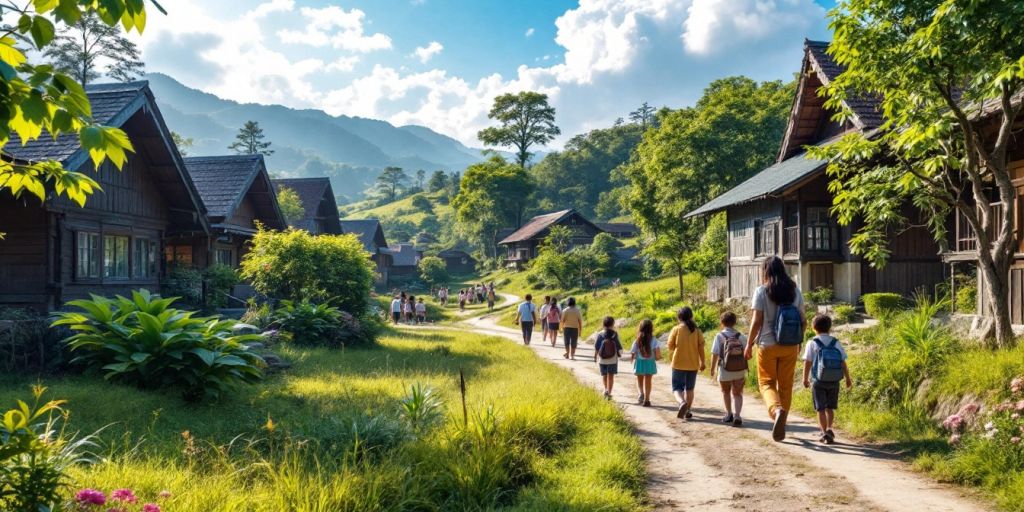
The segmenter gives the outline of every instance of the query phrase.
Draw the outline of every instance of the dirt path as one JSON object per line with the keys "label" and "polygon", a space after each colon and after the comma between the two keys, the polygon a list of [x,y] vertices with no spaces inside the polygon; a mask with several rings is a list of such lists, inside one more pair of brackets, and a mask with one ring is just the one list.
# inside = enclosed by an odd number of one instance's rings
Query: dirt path
{"label": "dirt path", "polygon": [[[904,511],[909,510],[973,512],[990,509],[958,488],[940,484],[912,471],[893,454],[844,440],[841,432],[837,443],[826,447],[816,442],[817,427],[805,419],[791,414],[787,440],[781,444],[771,441],[769,421],[764,403],[748,393],[744,405],[744,428],[738,429],[721,425],[721,395],[716,384],[703,374],[698,382],[692,421],[682,422],[675,417],[676,405],[670,391],[670,369],[661,363],[654,382],[653,408],[636,406],[636,385],[628,363],[621,363],[613,398],[634,425],[647,451],[648,469],[652,482],[648,491],[656,510],[677,510],[697,506],[704,510]],[[563,349],[538,342],[539,334],[535,334],[531,347],[541,358],[570,370],[583,383],[601,391],[602,387],[591,345],[581,344],[575,361],[563,359]],[[496,314],[463,320],[462,324],[475,332],[501,336],[521,343],[521,334],[516,330],[495,324]],[[515,305],[518,298],[506,294],[504,305]]]}

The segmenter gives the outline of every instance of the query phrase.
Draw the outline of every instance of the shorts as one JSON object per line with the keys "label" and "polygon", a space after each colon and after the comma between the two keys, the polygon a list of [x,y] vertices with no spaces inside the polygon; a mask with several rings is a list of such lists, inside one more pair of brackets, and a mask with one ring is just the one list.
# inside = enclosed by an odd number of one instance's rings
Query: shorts
{"label": "shorts", "polygon": [[524,339],[529,340],[532,338],[532,334],[534,322],[521,321],[520,324],[522,332]]}
{"label": "shorts", "polygon": [[558,331],[559,327],[559,323],[557,322],[549,322],[547,323],[548,327],[548,331]]}
{"label": "shorts", "polygon": [[691,371],[672,369],[671,378],[673,392],[678,391],[693,391],[696,385],[697,371]]}
{"label": "shorts", "polygon": [[567,327],[563,329],[563,333],[564,343],[566,347],[576,348],[578,344],[579,336],[579,329],[575,328],[569,328]]}
{"label": "shorts", "polygon": [[618,363],[611,363],[609,364],[599,364],[600,373],[603,377],[603,375],[614,375],[618,373]]}
{"label": "shorts", "polygon": [[394,322],[397,322],[400,318],[401,313],[399,312],[392,312],[391,314]]}
{"label": "shorts", "polygon": [[838,382],[834,383],[826,383],[812,382],[811,389],[814,409],[819,412],[828,409],[834,410],[838,409],[838,405],[840,386]]}
{"label": "shorts", "polygon": [[548,329],[548,324],[547,320],[542,320],[541,324],[542,330],[543,331],[547,331]]}

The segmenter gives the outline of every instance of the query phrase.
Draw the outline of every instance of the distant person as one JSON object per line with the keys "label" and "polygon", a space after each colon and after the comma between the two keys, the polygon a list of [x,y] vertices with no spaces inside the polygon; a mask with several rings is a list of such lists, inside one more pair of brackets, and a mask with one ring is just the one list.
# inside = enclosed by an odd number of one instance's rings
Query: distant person
{"label": "distant person", "polygon": [[397,325],[399,322],[402,310],[402,301],[399,295],[394,295],[392,300],[390,309],[392,322]]}
{"label": "distant person", "polygon": [[567,306],[561,315],[561,324],[565,349],[564,357],[573,359],[574,360],[580,334],[583,328],[582,312],[576,306],[576,302],[575,298],[571,297],[567,301]]}
{"label": "distant person", "polygon": [[804,353],[803,386],[811,388],[813,404],[821,431],[819,441],[826,444],[832,444],[836,438],[833,429],[835,411],[838,407],[840,388],[840,381],[845,380],[846,389],[852,388],[852,381],[847,363],[847,355],[838,339],[830,335],[832,322],[830,316],[818,314],[812,319],[812,327],[817,335],[807,345]]}
{"label": "distant person", "polygon": [[481,283],[477,285],[476,290],[478,301],[478,302],[483,303],[485,299],[485,289],[484,285]]}
{"label": "distant person", "polygon": [[447,306],[448,298],[448,291],[447,287],[443,287],[439,290],[438,297],[440,302],[443,308]]}
{"label": "distant person", "polygon": [[407,324],[413,324],[414,322],[416,298],[410,294],[406,303],[405,310],[405,320]]}
{"label": "distant person", "polygon": [[426,323],[426,315],[427,309],[422,297],[417,302],[415,311],[417,319],[417,323],[422,325]]}
{"label": "distant person", "polygon": [[683,306],[677,313],[678,324],[672,329],[668,338],[668,347],[671,364],[671,376],[672,390],[678,404],[677,418],[688,419],[692,417],[691,411],[693,404],[697,375],[705,369],[704,337],[694,321],[692,308]]}
{"label": "distant person", "polygon": [[539,315],[541,323],[542,339],[542,343],[548,339],[548,334],[549,328],[547,319],[547,315],[551,304],[551,296],[546,295],[544,298],[544,303],[540,308]]}
{"label": "distant person", "polygon": [[754,344],[758,344],[758,357],[757,364],[759,388],[773,422],[772,437],[778,443],[786,438],[786,423],[792,400],[792,391],[796,365],[806,325],[803,309],[804,302],[800,289],[787,273],[783,261],[778,256],[772,256],[763,261],[761,272],[762,283],[754,292],[751,305],[752,313],[750,333],[744,355],[748,360],[752,358]]}
{"label": "distant person", "polygon": [[711,378],[716,378],[720,385],[726,414],[722,419],[723,423],[730,423],[734,426],[738,427],[742,425],[743,390],[748,369],[748,363],[743,354],[747,338],[734,329],[737,319],[733,312],[727,311],[720,315],[720,332],[716,334],[711,348],[712,359],[710,367]]}
{"label": "distant person", "polygon": [[551,303],[547,311],[547,317],[548,333],[550,337],[552,347],[555,347],[557,343],[557,339],[560,327],[561,317],[561,309],[558,304],[556,298],[552,297]]}
{"label": "distant person", "polygon": [[459,293],[458,298],[460,312],[464,313],[467,299],[466,292],[463,288]]}
{"label": "distant person", "polygon": [[489,312],[493,312],[495,303],[495,293],[493,288],[487,291],[487,306]]}
{"label": "distant person", "polygon": [[599,366],[604,386],[604,397],[611,400],[615,376],[618,370],[618,362],[623,350],[618,334],[614,329],[615,319],[607,315],[603,320],[603,331],[598,334],[595,345],[594,357]]}
{"label": "distant person", "polygon": [[653,334],[653,322],[649,319],[645,319],[640,322],[637,335],[631,347],[630,351],[634,366],[634,371],[637,382],[638,395],[637,402],[648,408],[651,404],[651,395],[653,375],[657,373],[657,361],[661,356],[660,347]]}
{"label": "distant person", "polygon": [[533,328],[536,317],[536,307],[532,302],[532,294],[526,294],[525,299],[517,308],[515,319],[515,324],[521,326],[524,344],[529,345],[531,341]]}

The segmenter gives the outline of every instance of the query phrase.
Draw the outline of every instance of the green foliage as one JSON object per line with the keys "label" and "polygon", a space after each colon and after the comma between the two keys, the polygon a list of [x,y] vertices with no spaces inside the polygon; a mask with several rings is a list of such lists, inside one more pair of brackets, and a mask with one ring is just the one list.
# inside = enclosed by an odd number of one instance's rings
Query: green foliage
{"label": "green foliage", "polygon": [[496,255],[495,236],[498,230],[507,226],[520,226],[534,188],[534,184],[528,172],[519,166],[508,163],[498,155],[494,155],[486,161],[469,166],[460,180],[459,192],[450,203],[455,210],[460,230],[468,233],[473,241],[488,251],[491,256]]}
{"label": "green foliage", "polygon": [[694,309],[694,321],[702,332],[712,332],[716,331],[719,325],[719,311],[713,306],[709,304],[706,304]]}
{"label": "green foliage", "polygon": [[726,270],[727,250],[727,228],[725,212],[721,212],[712,216],[708,222],[705,231],[700,237],[700,241],[697,248],[685,254],[683,264],[687,272],[694,273],[707,277],[724,275]]}
{"label": "green foliage", "polygon": [[520,168],[524,169],[532,154],[529,150],[534,145],[545,145],[561,133],[555,122],[555,109],[548,104],[548,98],[546,94],[529,91],[524,91],[517,94],[508,93],[497,96],[491,109],[488,114],[488,118],[499,122],[500,126],[486,128],[478,132],[478,137],[486,146],[515,147],[517,151],[517,162]]}
{"label": "green foliage", "polygon": [[254,383],[262,378],[263,360],[241,343],[261,339],[254,335],[235,335],[232,330],[236,321],[213,318],[192,318],[193,313],[171,308],[174,298],[157,298],[145,290],[133,291],[131,299],[121,296],[111,299],[95,296],[90,300],[76,300],[67,303],[81,311],[57,313],[53,326],[66,326],[76,333],[65,340],[69,350],[76,356],[71,363],[80,363],[90,370],[103,373],[106,379],[150,389],[179,388],[187,400],[198,400],[208,396],[216,397],[242,383]]}
{"label": "green foliage", "polygon": [[442,191],[448,186],[449,178],[447,174],[442,170],[437,170],[432,173],[428,181],[427,188],[429,192],[434,193]]}
{"label": "green foliage", "polygon": [[314,301],[334,298],[339,308],[357,317],[362,317],[368,312],[370,291],[373,285],[374,269],[362,244],[355,235],[312,235],[302,230],[290,230],[283,232],[261,230],[251,240],[252,249],[245,255],[241,264],[241,277],[252,284],[256,291],[273,298],[293,300],[309,299]]}
{"label": "green foliage", "polygon": [[891,315],[905,308],[905,301],[901,295],[894,293],[871,293],[862,295],[862,300],[865,306],[865,311],[872,317],[878,319],[884,319]]}
{"label": "green foliage", "polygon": [[412,198],[412,206],[425,212],[433,212],[433,205],[431,201],[426,197],[422,195],[417,195]]}
{"label": "green foliage", "polygon": [[202,273],[194,267],[178,263],[170,263],[168,267],[166,274],[161,281],[160,288],[161,292],[164,296],[177,297],[180,304],[191,309],[199,309],[203,307],[202,290]]}
{"label": "green foliage", "polygon": [[401,401],[401,411],[404,419],[413,432],[421,434],[435,426],[443,419],[443,402],[432,388],[416,383],[410,387],[408,393]]}
{"label": "green foliage", "polygon": [[591,245],[591,250],[598,254],[602,254],[607,256],[610,258],[616,249],[622,247],[622,243],[609,233],[602,232],[596,235]]}
{"label": "green foliage", "polygon": [[833,306],[833,316],[837,323],[842,324],[848,324],[853,322],[857,317],[857,312],[855,307],[849,304],[841,303]]}
{"label": "green foliage", "polygon": [[977,302],[977,296],[978,290],[976,277],[968,279],[963,279],[958,283],[955,300],[956,307],[955,308],[957,312],[971,314],[975,313],[978,307]]}
{"label": "green foliage", "polygon": [[385,202],[392,202],[397,199],[400,191],[409,180],[409,176],[405,173],[403,169],[398,167],[386,167],[377,178],[377,191],[382,195]]}
{"label": "green foliage", "polygon": [[263,329],[267,327],[272,323],[274,310],[268,303],[257,304],[253,299],[250,299],[247,310],[240,319],[241,323],[252,325],[258,328]]}
{"label": "green foliage", "polygon": [[436,286],[447,282],[450,278],[444,260],[436,256],[427,256],[422,258],[418,264],[418,268],[422,279],[428,284]]}
{"label": "green foliage", "polygon": [[96,13],[92,12],[82,16],[75,22],[59,32],[42,55],[59,70],[72,76],[83,85],[89,84],[102,76],[98,68],[101,62],[106,61],[105,76],[120,82],[127,82],[137,79],[145,70],[138,47],[133,41],[126,37],[117,24],[109,25],[100,18]]}
{"label": "green foliage", "polygon": [[49,328],[49,320],[34,310],[26,309],[0,307],[0,325],[6,324],[0,331],[0,372],[9,373],[32,371],[42,371],[55,369],[64,359],[59,334]]}
{"label": "green foliage", "polygon": [[830,287],[819,287],[813,290],[804,292],[804,297],[807,303],[813,305],[830,304],[834,297],[834,290]]}
{"label": "green foliage", "polygon": [[264,142],[265,136],[262,129],[257,121],[250,120],[245,122],[243,126],[236,135],[236,140],[227,148],[234,151],[238,154],[244,154],[255,155],[257,154],[269,156],[275,152],[268,148],[273,144],[269,141]]}
{"label": "green foliage", "polygon": [[[602,251],[599,246],[578,247],[568,250],[574,233],[569,227],[556,225],[551,227],[548,235],[540,249],[538,256],[530,262],[530,272],[538,282],[555,285],[563,289],[570,289],[577,285],[582,287],[592,279],[602,276],[609,268],[611,259],[608,253]],[[600,243],[607,247],[607,240]]]}
{"label": "green foliage", "polygon": [[303,298],[299,303],[284,299],[271,317],[272,325],[276,325],[280,330],[291,334],[293,343],[302,346],[321,346],[337,348],[352,345],[367,344],[372,342],[372,333],[365,330],[361,322],[349,314],[327,304],[314,304]]}
{"label": "green foliage", "polygon": [[215,264],[206,268],[202,273],[202,277],[206,284],[206,308],[211,309],[225,307],[228,303],[228,295],[239,281],[237,273],[231,266],[223,264]]}
{"label": "green foliage", "polygon": [[289,225],[294,225],[295,222],[302,219],[306,213],[300,195],[293,189],[288,187],[282,186],[278,188],[277,199],[280,209],[286,220]]}

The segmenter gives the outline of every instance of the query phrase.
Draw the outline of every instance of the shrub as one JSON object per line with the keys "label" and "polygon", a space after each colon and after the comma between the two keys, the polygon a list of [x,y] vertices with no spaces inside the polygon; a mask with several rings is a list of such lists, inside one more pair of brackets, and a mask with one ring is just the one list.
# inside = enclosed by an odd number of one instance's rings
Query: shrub
{"label": "shrub", "polygon": [[851,323],[856,319],[857,315],[856,309],[852,305],[846,304],[838,304],[833,307],[833,315],[837,323],[846,324]]}
{"label": "shrub", "polygon": [[719,326],[719,313],[715,307],[706,304],[694,309],[694,321],[702,332],[712,332]]}
{"label": "shrub", "polygon": [[421,278],[429,284],[435,286],[449,281],[449,275],[444,260],[436,256],[426,256],[419,261],[418,267]]}
{"label": "shrub", "polygon": [[53,369],[63,361],[59,334],[54,330],[49,329],[47,318],[32,310],[13,308],[0,308],[0,369],[5,373],[17,371]]}
{"label": "shrub", "polygon": [[959,284],[955,298],[956,312],[971,314],[977,312],[977,283],[974,278],[969,280],[965,280]]}
{"label": "shrub", "polygon": [[883,319],[904,308],[904,300],[901,295],[894,293],[870,293],[862,296],[867,314],[878,319]]}
{"label": "shrub", "polygon": [[274,232],[261,229],[252,240],[252,248],[242,261],[241,277],[249,281],[258,292],[277,299],[299,300],[307,298],[316,302],[335,297],[339,308],[361,318],[368,312],[370,291],[374,281],[374,268],[362,244],[355,235],[323,235],[313,236],[302,230],[290,230],[283,232]]}
{"label": "shrub", "polygon": [[372,333],[364,327],[364,323],[335,307],[325,304],[315,304],[305,300],[298,302],[283,300],[281,306],[274,311],[271,322],[277,325],[279,329],[292,334],[292,341],[298,345],[337,347],[362,344],[372,340]]}
{"label": "shrub", "polygon": [[262,379],[263,360],[241,343],[261,338],[257,335],[235,335],[233,331],[236,321],[213,318],[192,318],[193,312],[170,308],[176,298],[155,298],[145,289],[132,292],[131,300],[122,296],[110,299],[93,295],[92,300],[75,300],[67,304],[82,311],[58,313],[53,326],[66,326],[76,333],[64,341],[75,357],[71,362],[84,364],[90,370],[102,372],[106,379],[151,389],[177,388],[182,390],[186,400],[193,401],[206,397],[215,397],[241,383],[252,383]]}
{"label": "shrub", "polygon": [[427,212],[433,212],[433,206],[430,200],[426,197],[422,195],[415,195],[411,200],[411,205],[415,208],[422,211]]}
{"label": "shrub", "polygon": [[161,282],[161,294],[170,297],[178,297],[179,303],[188,309],[199,309],[203,306],[202,301],[202,273],[193,267],[179,263],[171,263],[169,267],[166,276]]}
{"label": "shrub", "polygon": [[806,302],[813,305],[826,304],[830,303],[834,297],[833,289],[829,287],[819,287],[812,291],[805,292],[804,295]]}
{"label": "shrub", "polygon": [[206,295],[205,306],[210,309],[220,308],[225,307],[228,303],[228,296],[231,292],[233,287],[239,282],[238,276],[233,268],[227,265],[221,264],[214,264],[203,271],[202,277],[206,284]]}
{"label": "shrub", "polygon": [[257,304],[254,300],[250,299],[247,310],[240,319],[241,322],[247,324],[255,326],[261,329],[268,327],[272,323],[274,310],[267,303]]}

